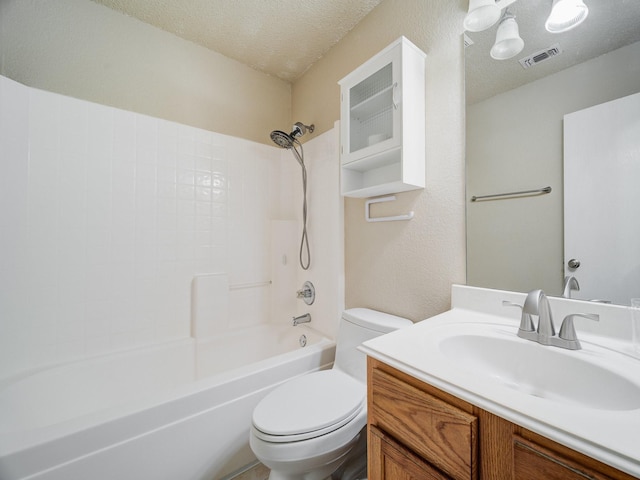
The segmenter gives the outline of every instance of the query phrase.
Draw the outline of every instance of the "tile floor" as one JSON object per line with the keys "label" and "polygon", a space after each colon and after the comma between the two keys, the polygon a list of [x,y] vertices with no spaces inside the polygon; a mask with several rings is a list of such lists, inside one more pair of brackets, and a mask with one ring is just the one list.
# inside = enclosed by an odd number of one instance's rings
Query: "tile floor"
{"label": "tile floor", "polygon": [[267,480],[270,472],[268,468],[262,464],[258,464],[252,468],[234,477],[233,476],[233,480]]}

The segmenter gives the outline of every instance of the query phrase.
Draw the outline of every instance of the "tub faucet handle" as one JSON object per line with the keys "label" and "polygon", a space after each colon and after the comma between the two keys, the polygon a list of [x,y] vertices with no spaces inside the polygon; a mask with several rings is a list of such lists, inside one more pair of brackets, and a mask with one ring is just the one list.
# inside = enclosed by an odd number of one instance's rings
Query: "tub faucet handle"
{"label": "tub faucet handle", "polygon": [[311,297],[312,294],[310,289],[302,289],[297,291],[297,298],[307,298]]}
{"label": "tub faucet handle", "polygon": [[315,289],[312,283],[307,280],[303,285],[302,289],[297,291],[297,298],[302,299],[308,305],[314,304],[315,296]]}

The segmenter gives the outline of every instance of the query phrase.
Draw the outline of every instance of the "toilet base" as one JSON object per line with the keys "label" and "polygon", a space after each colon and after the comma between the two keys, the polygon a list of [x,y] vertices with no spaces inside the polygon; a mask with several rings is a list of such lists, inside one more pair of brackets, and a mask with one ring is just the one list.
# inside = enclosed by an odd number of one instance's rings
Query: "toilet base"
{"label": "toilet base", "polygon": [[272,469],[268,480],[319,480],[332,479],[331,475],[349,458],[349,450],[345,454],[330,462],[321,466],[317,466],[311,471],[300,473],[294,473]]}
{"label": "toilet base", "polygon": [[294,473],[272,469],[268,480],[366,480],[367,468],[367,444],[366,427],[364,427],[356,438],[354,442],[348,445],[343,455],[326,464],[315,468],[314,470],[303,473]]}
{"label": "toilet base", "polygon": [[361,433],[357,443],[353,447],[346,460],[329,478],[329,480],[367,480],[367,443],[366,426]]}

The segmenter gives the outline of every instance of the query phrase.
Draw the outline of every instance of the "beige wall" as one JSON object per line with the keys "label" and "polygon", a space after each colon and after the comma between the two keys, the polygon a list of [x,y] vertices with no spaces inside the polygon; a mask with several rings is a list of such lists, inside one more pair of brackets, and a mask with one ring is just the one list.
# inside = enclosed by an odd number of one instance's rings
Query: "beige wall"
{"label": "beige wall", "polygon": [[268,134],[271,130],[288,126],[291,121],[291,87],[289,83],[259,72],[224,56],[88,0],[1,0],[0,5],[0,74],[30,86],[214,131],[264,143],[270,143]]}
{"label": "beige wall", "polygon": [[429,317],[449,308],[451,283],[465,283],[464,140],[464,65],[462,38],[462,22],[467,5],[467,1],[435,0],[386,0],[377,7],[333,49],[293,85],[293,119],[315,123],[318,132],[327,131],[339,117],[339,89],[336,82],[402,34],[427,53],[426,110],[426,189],[400,194],[397,201],[380,207],[379,214],[385,215],[383,208],[394,214],[415,210],[415,218],[407,222],[367,223],[364,219],[364,199],[345,199],[345,245],[346,305],[369,307],[408,317],[415,321]]}
{"label": "beige wall", "polygon": [[400,194],[394,204],[382,206],[398,214],[413,209],[416,217],[408,222],[369,224],[363,220],[364,200],[345,199],[346,306],[366,306],[420,320],[448,309],[451,284],[465,282],[464,153],[464,89],[462,21],[467,5],[467,0],[385,0],[293,86],[257,72],[234,61],[86,0],[4,0],[0,5],[0,73],[28,85],[268,144],[267,132],[290,124],[291,120],[317,124],[316,135],[328,131],[339,118],[339,97],[338,80],[403,34],[427,53],[426,113],[426,190]]}
{"label": "beige wall", "polygon": [[640,91],[640,43],[635,43],[521,87],[467,107],[467,196],[524,190],[552,186],[552,193],[542,196],[468,204],[468,283],[472,285],[526,292],[540,287],[550,294],[561,295],[563,276],[563,115]]}

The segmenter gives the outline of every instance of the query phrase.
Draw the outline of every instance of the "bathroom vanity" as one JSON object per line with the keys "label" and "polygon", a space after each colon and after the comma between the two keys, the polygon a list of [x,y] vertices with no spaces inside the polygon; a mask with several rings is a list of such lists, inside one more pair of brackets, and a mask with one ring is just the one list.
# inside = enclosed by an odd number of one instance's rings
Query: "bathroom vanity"
{"label": "bathroom vanity", "polygon": [[630,479],[636,478],[486,411],[374,359],[368,361],[369,480],[428,479],[481,479],[494,480],[529,479],[533,480]]}
{"label": "bathroom vanity", "polygon": [[[503,312],[502,300],[523,305],[524,294],[455,286],[452,297],[452,310],[399,331],[365,343],[361,348],[368,356],[368,405],[369,479],[552,479],[640,479],[640,402],[640,360],[633,358],[627,338],[626,308],[550,299],[559,320],[570,313],[593,313],[601,315],[597,328],[586,321],[576,326],[584,348],[573,353],[516,338],[519,314]],[[529,374],[542,369],[545,375]],[[576,308],[590,311],[576,312]]]}

